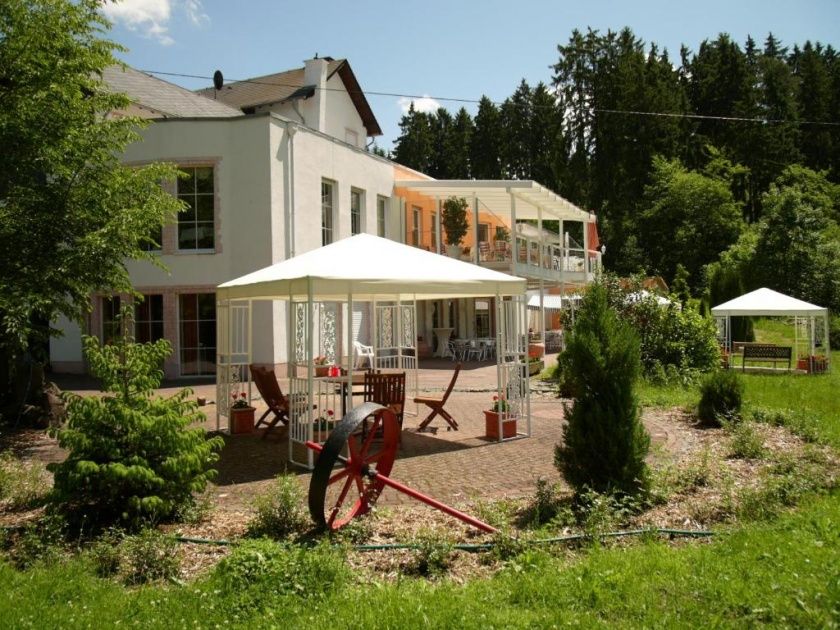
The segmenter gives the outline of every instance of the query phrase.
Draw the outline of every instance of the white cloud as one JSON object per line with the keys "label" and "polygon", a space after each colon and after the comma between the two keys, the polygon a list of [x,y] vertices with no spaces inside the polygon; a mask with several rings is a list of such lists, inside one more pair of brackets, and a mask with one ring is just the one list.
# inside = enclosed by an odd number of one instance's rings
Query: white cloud
{"label": "white cloud", "polygon": [[440,103],[427,95],[425,95],[421,98],[414,98],[402,97],[397,101],[404,114],[408,112],[411,104],[413,103],[415,111],[422,112],[434,112],[441,107]]}
{"label": "white cloud", "polygon": [[204,11],[201,0],[119,0],[115,2],[105,2],[102,6],[102,10],[106,17],[116,24],[120,24],[130,30],[138,32],[151,39],[155,39],[163,45],[170,45],[175,42],[169,33],[169,26],[172,19],[173,7],[178,6],[182,9],[191,23],[195,26],[202,26],[208,24],[210,20],[208,15]]}
{"label": "white cloud", "polygon": [[209,24],[210,20],[209,16],[204,11],[201,0],[185,0],[184,8],[189,19],[194,26],[202,26]]}

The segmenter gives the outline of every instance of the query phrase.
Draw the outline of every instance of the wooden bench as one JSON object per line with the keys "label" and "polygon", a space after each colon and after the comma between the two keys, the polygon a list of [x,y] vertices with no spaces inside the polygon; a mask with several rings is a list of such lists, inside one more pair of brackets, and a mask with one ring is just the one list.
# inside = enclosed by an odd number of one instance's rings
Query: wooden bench
{"label": "wooden bench", "polygon": [[771,344],[745,344],[742,350],[743,354],[742,367],[742,371],[744,371],[748,360],[753,361],[772,362],[775,368],[775,363],[787,361],[787,369],[791,370],[792,348],[788,346],[779,346]]}

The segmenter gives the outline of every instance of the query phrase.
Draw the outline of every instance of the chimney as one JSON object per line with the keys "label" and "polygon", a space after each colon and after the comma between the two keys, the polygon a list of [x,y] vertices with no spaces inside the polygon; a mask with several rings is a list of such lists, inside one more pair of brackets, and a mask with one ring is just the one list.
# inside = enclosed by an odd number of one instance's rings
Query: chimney
{"label": "chimney", "polygon": [[328,60],[316,57],[305,61],[304,76],[304,85],[315,85],[315,94],[305,103],[306,114],[305,119],[308,126],[318,131],[325,132],[326,128],[326,87],[328,64]]}

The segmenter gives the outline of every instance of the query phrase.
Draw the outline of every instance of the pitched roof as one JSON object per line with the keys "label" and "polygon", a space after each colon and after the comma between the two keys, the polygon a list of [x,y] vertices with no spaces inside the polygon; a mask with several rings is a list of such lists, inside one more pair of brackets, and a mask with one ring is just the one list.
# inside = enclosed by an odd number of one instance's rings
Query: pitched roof
{"label": "pitched roof", "polygon": [[176,85],[126,66],[113,65],[106,68],[103,73],[103,80],[115,92],[124,93],[137,105],[149,110],[163,118],[192,117],[228,117],[241,116],[242,112],[221,102],[212,100]]}
{"label": "pitched roof", "polygon": [[368,234],[362,233],[307,252],[221,284],[216,291],[217,299],[245,299],[302,298],[311,294],[315,300],[345,299],[351,293],[355,301],[384,300],[441,299],[455,297],[525,295],[525,279],[513,276]]}
{"label": "pitched roof", "polygon": [[[233,107],[244,109],[268,105],[299,97],[309,97],[316,86],[312,85],[304,85],[304,67],[243,80],[225,85],[218,93],[212,86],[195,92],[206,97],[215,98]],[[382,131],[358,82],[347,59],[336,60],[329,57],[323,57],[328,61],[327,72],[327,79],[338,73],[366,128],[368,135],[373,136],[382,135]]]}
{"label": "pitched roof", "polygon": [[728,301],[711,309],[712,316],[810,316],[823,315],[827,313],[827,308],[817,306],[767,288],[761,288]]}

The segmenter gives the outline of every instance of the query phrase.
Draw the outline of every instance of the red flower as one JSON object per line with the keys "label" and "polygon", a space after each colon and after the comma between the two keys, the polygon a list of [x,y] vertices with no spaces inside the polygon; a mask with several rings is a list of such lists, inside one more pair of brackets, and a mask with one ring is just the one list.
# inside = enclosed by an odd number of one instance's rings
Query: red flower
{"label": "red flower", "polygon": [[327,415],[329,416],[333,416],[334,414],[333,410],[329,409],[331,410],[327,410]]}
{"label": "red flower", "polygon": [[498,395],[494,395],[493,398],[494,401],[497,401],[499,399]]}
{"label": "red flower", "polygon": [[244,399],[245,397],[246,399],[246,393],[244,392],[243,391],[240,395],[240,397]]}

